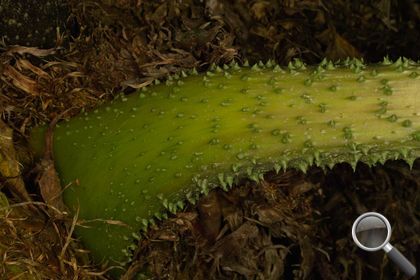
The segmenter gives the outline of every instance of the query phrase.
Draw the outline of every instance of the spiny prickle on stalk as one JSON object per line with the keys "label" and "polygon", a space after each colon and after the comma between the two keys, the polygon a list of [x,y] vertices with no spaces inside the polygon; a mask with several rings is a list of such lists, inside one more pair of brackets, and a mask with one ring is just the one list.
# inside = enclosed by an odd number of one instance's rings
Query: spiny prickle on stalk
{"label": "spiny prickle on stalk", "polygon": [[[394,62],[384,59],[383,64],[367,65],[355,58],[336,63],[325,60],[316,66],[308,66],[297,59],[284,68],[270,61],[241,67],[234,63],[222,66],[213,65],[207,73],[199,74],[194,70],[169,76],[166,81],[159,81],[135,94],[123,96],[88,113],[82,113],[73,119],[59,124],[54,133],[55,157],[58,170],[63,186],[72,185],[64,191],[64,202],[74,211],[80,206],[80,218],[92,221],[87,228],[78,228],[76,232],[97,261],[105,260],[122,263],[129,261],[140,231],[171,213],[176,213],[187,203],[195,203],[200,196],[217,187],[227,190],[243,177],[259,182],[266,172],[272,170],[276,172],[294,167],[305,172],[310,164],[326,168],[340,162],[347,162],[355,168],[357,162],[362,161],[371,165],[391,159],[402,159],[411,165],[420,154],[420,64],[403,58]],[[39,128],[32,133],[32,146],[41,151],[43,129]],[[124,222],[127,227],[105,221],[116,220]]]}

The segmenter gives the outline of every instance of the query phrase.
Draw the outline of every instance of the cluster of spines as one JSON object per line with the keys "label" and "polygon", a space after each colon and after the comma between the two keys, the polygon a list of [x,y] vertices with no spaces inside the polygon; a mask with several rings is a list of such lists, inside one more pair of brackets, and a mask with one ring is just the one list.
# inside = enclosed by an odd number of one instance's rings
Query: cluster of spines
{"label": "cluster of spines", "polygon": [[[314,81],[323,79],[323,73],[327,70],[333,70],[340,66],[349,68],[355,73],[361,73],[366,69],[367,65],[363,59],[353,58],[347,58],[343,60],[332,61],[325,58],[312,70],[311,77],[304,81],[305,85],[310,86]],[[250,67],[251,70],[257,71],[267,69],[271,69],[275,72],[283,72],[296,73],[307,69],[307,65],[299,58],[296,58],[289,62],[287,66],[283,68],[272,60],[269,60],[265,63],[258,61],[251,66],[248,60],[245,60],[242,67]],[[204,85],[206,82],[206,76],[211,77],[218,73],[224,73],[225,77],[230,78],[229,70],[239,70],[242,68],[237,62],[233,61],[228,64],[224,64],[220,66],[214,63],[210,65],[203,79]],[[387,57],[386,56],[379,65],[387,66],[392,65],[394,66],[396,71],[401,72],[407,69],[410,65],[415,65],[414,61],[404,57],[400,57],[394,62]],[[169,86],[175,84],[182,85],[182,79],[192,75],[199,75],[197,70],[194,66],[194,68],[167,76],[165,82],[165,84]],[[384,94],[388,95],[392,94],[392,90],[387,85],[385,80],[384,85],[382,89]],[[413,70],[408,77],[415,78],[420,74]],[[360,75],[357,79],[358,82],[365,82],[365,76]],[[155,79],[152,85],[157,85],[161,84],[160,79]],[[377,75],[377,70],[373,69],[370,75],[375,76]],[[336,88],[333,85],[330,89],[334,92]],[[147,86],[141,89],[141,91],[147,90]]]}

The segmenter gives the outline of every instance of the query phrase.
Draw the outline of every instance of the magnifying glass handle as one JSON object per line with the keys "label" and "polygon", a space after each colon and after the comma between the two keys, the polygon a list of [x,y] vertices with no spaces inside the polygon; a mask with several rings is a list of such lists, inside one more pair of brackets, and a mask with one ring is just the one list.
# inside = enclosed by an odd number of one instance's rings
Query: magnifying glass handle
{"label": "magnifying glass handle", "polygon": [[407,276],[412,277],[417,274],[416,273],[416,269],[414,265],[402,254],[401,254],[399,250],[392,246],[389,243],[385,246],[389,248],[385,248],[391,250],[386,250],[389,257],[392,261],[400,267],[400,268]]}

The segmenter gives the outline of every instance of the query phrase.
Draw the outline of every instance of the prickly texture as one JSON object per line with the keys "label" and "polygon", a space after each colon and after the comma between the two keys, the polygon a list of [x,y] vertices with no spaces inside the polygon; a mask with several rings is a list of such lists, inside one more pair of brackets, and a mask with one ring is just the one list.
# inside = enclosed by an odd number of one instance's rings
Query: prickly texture
{"label": "prickly texture", "polygon": [[[410,164],[420,155],[420,108],[419,103],[420,65],[406,59],[390,62],[386,58],[382,64],[366,66],[360,60],[349,60],[339,63],[324,61],[318,66],[310,67],[297,60],[283,68],[270,62],[241,67],[235,64],[216,67],[201,76],[194,71],[169,77],[166,82],[158,82],[137,94],[119,98],[89,113],[83,113],[55,128],[55,158],[63,186],[71,184],[64,192],[65,203],[74,210],[80,207],[80,217],[92,221],[89,228],[78,228],[77,233],[98,261],[105,259],[124,263],[128,260],[140,230],[182,208],[187,201],[194,203],[201,194],[207,194],[210,189],[220,187],[226,190],[241,178],[259,181],[265,172],[271,170],[278,172],[287,168],[297,168],[305,171],[309,165],[329,167],[339,162],[347,162],[355,166],[358,160],[371,164],[391,159],[404,159]],[[41,149],[42,130],[40,128],[32,137],[33,146]],[[117,225],[109,220],[120,220],[128,226]]]}

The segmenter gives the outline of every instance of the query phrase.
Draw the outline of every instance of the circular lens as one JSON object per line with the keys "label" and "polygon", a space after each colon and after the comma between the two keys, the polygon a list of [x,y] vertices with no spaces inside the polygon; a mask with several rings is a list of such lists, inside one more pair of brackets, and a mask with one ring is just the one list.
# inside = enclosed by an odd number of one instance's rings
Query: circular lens
{"label": "circular lens", "polygon": [[388,230],[386,225],[384,221],[378,217],[372,216],[367,216],[359,221],[357,225],[355,230],[358,241],[364,246],[368,248],[375,248],[379,247],[384,244],[387,238],[388,234]]}

